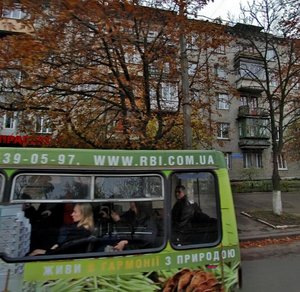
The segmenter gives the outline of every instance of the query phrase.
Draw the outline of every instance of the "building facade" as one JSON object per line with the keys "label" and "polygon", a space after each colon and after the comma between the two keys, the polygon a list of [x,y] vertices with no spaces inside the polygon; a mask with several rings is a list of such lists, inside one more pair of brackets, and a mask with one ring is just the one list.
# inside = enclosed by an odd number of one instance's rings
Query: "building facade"
{"label": "building facade", "polygon": [[[270,179],[272,175],[272,148],[270,126],[270,108],[264,91],[264,87],[268,81],[270,86],[276,88],[276,77],[267,80],[265,74],[266,66],[276,68],[275,53],[274,48],[268,46],[263,56],[259,54],[259,48],[265,45],[265,34],[261,32],[262,28],[236,23],[233,27],[225,25],[225,30],[229,37],[224,44],[220,44],[214,49],[206,48],[209,58],[205,69],[210,75],[212,86],[208,88],[207,83],[202,83],[200,79],[190,91],[191,96],[195,94],[200,99],[208,100],[211,115],[206,119],[212,126],[211,134],[213,138],[210,146],[225,153],[231,180]],[[10,111],[2,112],[0,119],[1,126],[0,131],[0,146],[44,146],[48,144],[53,133],[47,117],[35,116],[35,127],[31,130],[34,135],[23,134],[17,123],[23,117],[18,112]],[[27,33],[27,28],[21,25],[19,20],[25,16],[20,7],[14,9],[7,9],[3,8],[0,21],[0,37],[4,38],[7,34],[18,33]],[[299,161],[293,161],[283,152],[278,158],[278,167],[282,179],[300,179]],[[203,74],[202,69],[197,71],[197,58],[199,57],[197,45],[190,41],[188,45],[189,75],[190,80],[198,74]],[[178,88],[165,81],[163,90],[164,98],[167,107],[178,106],[178,98],[176,94]],[[284,51],[286,46],[283,40],[277,40],[279,51]],[[292,94],[299,96],[300,88],[298,85],[293,87]],[[1,81],[3,89],[8,81],[7,77],[2,75]],[[253,46],[253,39],[247,37],[256,35]],[[299,84],[299,75],[295,82]],[[16,76],[16,81],[21,78],[21,76]],[[7,91],[7,95],[13,94]],[[134,62],[138,62],[136,57]]]}

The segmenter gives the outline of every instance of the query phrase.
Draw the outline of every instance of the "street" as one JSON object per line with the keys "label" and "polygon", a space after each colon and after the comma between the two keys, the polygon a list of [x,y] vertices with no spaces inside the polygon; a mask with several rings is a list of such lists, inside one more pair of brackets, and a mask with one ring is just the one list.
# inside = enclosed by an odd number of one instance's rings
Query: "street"
{"label": "street", "polygon": [[299,292],[299,275],[298,271],[300,270],[300,241],[295,241],[292,243],[266,246],[246,249],[242,249],[242,265],[243,283],[241,292],[266,292],[270,291],[275,292]]}

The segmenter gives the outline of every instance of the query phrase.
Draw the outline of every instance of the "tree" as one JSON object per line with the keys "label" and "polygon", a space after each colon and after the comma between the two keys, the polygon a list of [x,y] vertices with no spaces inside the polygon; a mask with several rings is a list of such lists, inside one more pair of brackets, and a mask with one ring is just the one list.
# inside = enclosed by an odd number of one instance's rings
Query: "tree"
{"label": "tree", "polygon": [[285,147],[291,139],[290,132],[292,128],[299,123],[300,118],[299,103],[300,105],[299,87],[300,67],[299,40],[290,37],[286,35],[286,29],[282,24],[282,20],[278,1],[274,0],[261,0],[248,3],[248,7],[242,7],[242,20],[249,25],[250,30],[241,32],[249,47],[253,49],[254,54],[256,57],[256,64],[255,68],[245,64],[240,70],[250,79],[256,84],[261,91],[261,101],[264,107],[268,109],[269,121],[267,128],[270,132],[271,137],[272,157],[273,170],[272,173],[273,197],[273,212],[279,215],[282,213],[282,209],[280,185],[280,174],[278,168],[278,163],[283,156],[285,151]]}
{"label": "tree", "polygon": [[[281,25],[283,26],[285,35],[291,38],[295,39],[297,53],[299,56],[300,52],[300,5],[299,1],[293,0],[288,1],[280,1],[281,10],[285,12],[282,14]],[[287,144],[286,149],[288,154],[291,159],[298,160],[300,159],[300,136],[299,132],[300,126],[300,122],[296,122],[289,130],[287,135],[291,138]],[[298,83],[298,90],[300,87]],[[298,103],[298,109],[300,106]],[[299,75],[298,78],[299,81]]]}
{"label": "tree", "polygon": [[[31,133],[34,128],[35,117],[43,118],[49,128],[51,128],[58,141],[56,145],[107,148],[182,148],[183,121],[181,107],[183,98],[180,88],[180,76],[178,43],[181,19],[176,11],[160,10],[142,6],[137,2],[110,1],[110,2],[71,0],[33,1],[24,0],[19,2],[23,10],[31,16],[22,21],[31,28],[30,34],[11,34],[1,39],[0,50],[5,59],[1,64],[2,79],[12,81],[1,87],[6,97],[0,106],[4,111],[18,111],[21,124],[20,130],[24,133]],[[192,23],[186,27],[187,36],[193,31],[197,36],[210,31],[211,41],[206,43],[197,42],[203,48],[217,48],[224,38],[223,28],[214,24],[196,25],[184,18],[185,23]],[[205,120],[207,104],[200,99],[192,101],[195,108],[191,118],[198,122],[197,136],[202,133],[203,144],[211,138],[207,131]],[[197,58],[199,71],[194,74],[201,75],[201,68],[209,59]],[[203,108],[203,122],[199,123],[199,108]],[[16,72],[22,72],[22,80],[14,78]],[[202,5],[207,1],[195,1]],[[199,54],[203,53],[200,46]]]}

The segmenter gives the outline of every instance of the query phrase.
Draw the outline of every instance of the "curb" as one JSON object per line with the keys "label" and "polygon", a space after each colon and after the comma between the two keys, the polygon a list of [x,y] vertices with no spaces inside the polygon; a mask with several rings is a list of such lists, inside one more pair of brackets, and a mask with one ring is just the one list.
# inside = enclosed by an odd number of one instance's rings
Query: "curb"
{"label": "curb", "polygon": [[300,229],[295,230],[297,231],[288,231],[275,233],[271,232],[261,234],[257,234],[252,236],[243,235],[239,234],[239,240],[240,242],[253,241],[268,239],[272,239],[288,237],[295,237],[300,236]]}
{"label": "curb", "polygon": [[274,229],[282,229],[291,228],[300,227],[299,225],[274,225],[266,221],[259,218],[253,216],[246,212],[243,211],[239,213],[243,215],[244,215],[259,222],[271,227]]}

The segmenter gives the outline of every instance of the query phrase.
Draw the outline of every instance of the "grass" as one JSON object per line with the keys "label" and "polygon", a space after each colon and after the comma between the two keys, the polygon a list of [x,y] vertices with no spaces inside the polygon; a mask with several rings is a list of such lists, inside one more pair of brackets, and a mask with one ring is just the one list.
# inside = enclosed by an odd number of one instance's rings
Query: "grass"
{"label": "grass", "polygon": [[283,225],[299,225],[300,227],[300,216],[298,216],[294,214],[288,213],[284,213],[283,211],[282,215],[277,215],[272,212],[273,211],[267,210],[251,210],[253,211],[248,211],[246,212],[252,216],[252,217],[263,220],[271,224],[276,226]]}

